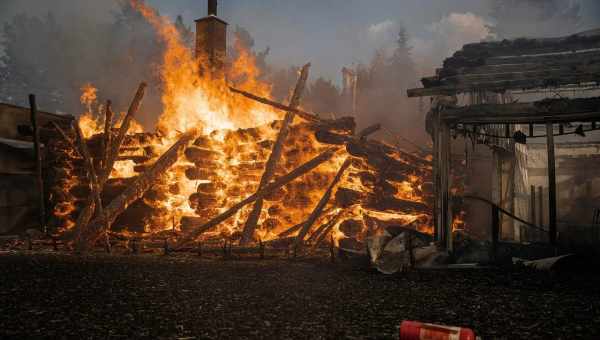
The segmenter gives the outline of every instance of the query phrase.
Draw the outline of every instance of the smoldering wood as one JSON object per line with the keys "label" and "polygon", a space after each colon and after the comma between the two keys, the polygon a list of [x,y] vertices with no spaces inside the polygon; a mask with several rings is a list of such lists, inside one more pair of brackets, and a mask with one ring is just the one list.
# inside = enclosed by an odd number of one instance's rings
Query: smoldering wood
{"label": "smoldering wood", "polygon": [[213,169],[203,169],[195,167],[191,167],[185,170],[185,176],[190,180],[209,180],[218,176],[217,172]]}
{"label": "smoldering wood", "polygon": [[[287,112],[268,160],[263,174],[260,181],[259,190],[263,188],[271,179],[274,175],[277,166],[282,154],[284,144],[288,136],[290,126],[293,122],[296,113],[290,111]],[[259,198],[254,204],[253,209],[248,217],[244,226],[241,244],[245,245],[249,243],[253,240],[254,234],[259,217],[263,207],[263,201]],[[300,76],[295,87],[294,92],[290,101],[290,109],[296,109],[300,104],[300,100],[305,88],[309,73],[310,64],[306,64],[302,69]]]}
{"label": "smoldering wood", "polygon": [[105,217],[101,216],[92,221],[83,236],[77,247],[79,251],[84,252],[95,242],[103,231],[106,222],[110,225],[121,213],[127,209],[128,205],[143,197],[143,196],[152,186],[160,176],[174,164],[176,163],[187,146],[195,140],[199,135],[198,131],[193,130],[183,134],[177,142],[158,159],[153,167],[141,176],[119,196],[108,205],[105,210]]}
{"label": "smoldering wood", "polygon": [[230,87],[230,90],[235,93],[239,94],[245,97],[266,105],[273,107],[280,110],[293,113],[310,122],[320,122],[321,120],[317,115],[300,110],[291,106],[287,106],[270,100],[265,98],[254,95],[248,92],[236,89],[237,88]]}
{"label": "smoldering wood", "polygon": [[225,212],[214,218],[205,224],[196,226],[178,242],[177,248],[181,247],[195,239],[203,233],[211,229],[234,215],[245,206],[254,202],[258,199],[262,198],[271,192],[291,182],[297,178],[311,171],[323,163],[331,159],[336,154],[336,149],[331,148],[287,174],[278,178],[264,187],[254,194],[233,206]]}
{"label": "smoldering wood", "polygon": [[188,160],[192,162],[201,162],[207,160],[217,160],[221,155],[219,152],[208,149],[195,146],[192,146],[185,150],[185,155]]}
{"label": "smoldering wood", "polygon": [[352,137],[350,136],[336,133],[329,130],[318,130],[315,134],[316,139],[321,143],[325,144],[336,145],[343,145],[352,140]]}
{"label": "smoldering wood", "polygon": [[427,165],[415,162],[401,161],[391,156],[395,152],[393,148],[377,142],[371,141],[360,141],[352,140],[346,144],[346,149],[350,155],[364,159],[371,166],[383,173],[387,172],[418,173],[429,171]]}
{"label": "smoldering wood", "polygon": [[343,233],[348,237],[356,237],[363,229],[364,225],[362,221],[363,220],[351,219],[347,219],[349,220],[344,220],[339,226],[339,230]]}
{"label": "smoldering wood", "polygon": [[[118,157],[121,146],[129,129],[131,123],[141,104],[147,85],[142,82],[139,86],[137,91],[131,103],[128,111],[120,127],[116,138],[112,144],[111,150],[104,169],[98,180],[98,187],[103,188],[110,175],[111,172]],[[75,239],[76,247],[80,250],[86,250],[88,246],[85,239],[81,239],[87,231],[88,224],[94,213],[95,207],[94,199],[90,197],[86,205],[80,213],[77,223],[76,232],[76,241]]]}
{"label": "smoldering wood", "polygon": [[294,246],[297,247],[301,246],[307,234],[321,214],[331,198],[333,191],[342,178],[346,170],[350,167],[351,163],[350,159],[346,159],[338,171],[335,177],[314,209],[311,213],[307,221],[297,236]]}
{"label": "smoldering wood", "polygon": [[323,234],[329,232],[330,228],[336,224],[346,211],[345,210],[341,210],[335,214],[325,223],[320,226],[316,231],[312,233],[310,237],[308,238],[307,243],[315,245],[316,241],[320,239]]}
{"label": "smoldering wood", "polygon": [[112,124],[113,116],[112,107],[112,103],[109,99],[106,103],[105,112],[104,141],[103,139],[104,147],[104,151],[102,155],[102,163],[101,161],[102,168],[102,172],[109,171],[106,169],[110,155],[112,143]]}
{"label": "smoldering wood", "polygon": [[360,139],[364,139],[371,135],[371,134],[375,133],[380,130],[381,130],[382,127],[381,124],[375,124],[364,129],[358,133],[357,138]]}
{"label": "smoldering wood", "polygon": [[312,246],[312,251],[313,251],[319,247],[326,238],[329,234],[330,235],[332,230],[335,226],[343,214],[343,211],[342,211],[336,215],[332,220],[328,222],[323,230],[318,237],[316,237],[314,242]]}
{"label": "smoldering wood", "polygon": [[125,117],[122,122],[115,140],[112,145],[112,149],[108,158],[107,165],[101,180],[100,182],[102,186],[108,177],[109,179],[110,173],[119,155],[119,151],[128,132],[131,124],[140,107],[145,94],[145,90],[148,84],[144,83],[141,83],[139,86],[137,91]]}
{"label": "smoldering wood", "polygon": [[91,194],[95,201],[96,209],[100,215],[104,215],[104,211],[100,194],[101,189],[98,180],[97,174],[94,167],[92,158],[85,142],[85,138],[78,123],[74,123],[74,127],[76,134],[76,141],[79,147],[78,150],[84,159],[86,166],[90,183]]}

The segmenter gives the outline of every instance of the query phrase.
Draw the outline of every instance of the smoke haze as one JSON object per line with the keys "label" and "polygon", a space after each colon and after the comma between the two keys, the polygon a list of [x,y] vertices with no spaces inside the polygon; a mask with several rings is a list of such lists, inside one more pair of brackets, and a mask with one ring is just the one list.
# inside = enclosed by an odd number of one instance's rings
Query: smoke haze
{"label": "smoke haze", "polygon": [[[264,55],[265,69],[282,99],[295,81],[293,67],[312,61],[312,88],[307,105],[318,111],[342,111],[341,67],[351,67],[360,71],[367,80],[363,80],[358,121],[363,125],[382,121],[398,132],[419,139],[411,130],[422,130],[423,112],[419,111],[419,102],[405,98],[405,89],[419,86],[418,78],[432,73],[441,62],[464,44],[494,38],[564,35],[600,26],[600,4],[594,0],[407,0],[362,1],[358,0],[257,1],[225,0],[220,2],[219,15],[230,23],[230,33],[239,24],[254,38],[254,51],[263,51],[270,46],[269,53]],[[98,86],[101,99],[111,98],[120,110],[124,110],[138,82],[143,79],[151,83],[151,92],[145,104],[146,112],[145,126],[150,128],[161,111],[160,96],[160,82],[156,74],[162,48],[151,28],[133,14],[125,11],[121,0],[46,0],[0,0],[0,22],[19,28],[18,48],[7,45],[8,37],[4,36],[0,54],[19,59],[7,65],[17,65],[18,69],[9,69],[10,87],[0,87],[0,100],[23,105],[28,92],[35,92],[41,96],[42,109],[77,113],[79,89],[86,81]],[[177,15],[182,15],[184,23],[192,28],[193,20],[206,15],[206,1],[190,0],[147,0],[163,14],[175,19]],[[405,45],[398,53],[398,33],[405,32]]]}

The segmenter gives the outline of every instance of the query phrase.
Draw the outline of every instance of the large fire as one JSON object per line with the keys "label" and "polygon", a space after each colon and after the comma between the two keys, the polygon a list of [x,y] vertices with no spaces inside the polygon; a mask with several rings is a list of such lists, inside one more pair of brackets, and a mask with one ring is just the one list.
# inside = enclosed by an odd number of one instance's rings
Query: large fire
{"label": "large fire", "polygon": [[[198,63],[192,52],[183,42],[175,26],[143,2],[132,0],[132,4],[154,27],[166,46],[160,71],[162,83],[162,100],[164,111],[159,119],[155,133],[143,133],[140,124],[133,124],[103,195],[107,200],[115,196],[137,176],[142,173],[186,131],[200,128],[204,133],[185,154],[153,187],[139,203],[135,203],[116,223],[113,230],[133,230],[146,233],[155,233],[172,229],[185,231],[188,227],[216,216],[238,202],[256,192],[281,124],[283,113],[270,107],[230,93],[227,82],[200,75]],[[422,205],[429,204],[421,189],[427,180],[419,171],[411,171],[405,176],[379,181],[370,163],[356,158],[338,185],[338,192],[317,221],[316,226],[329,222],[336,222],[330,233],[338,240],[347,237],[353,220],[361,227],[359,239],[365,236],[364,217],[406,225],[410,224],[421,231],[431,232],[431,214],[423,211],[401,211],[390,209],[383,203],[369,197],[355,198],[358,194],[373,192]],[[259,221],[255,238],[265,240],[276,239],[279,234],[293,226],[306,220],[348,155],[339,151],[333,159],[267,197]],[[280,176],[298,167],[330,146],[319,142],[311,125],[297,119],[285,144],[282,157],[274,175]],[[236,87],[266,98],[271,98],[271,86],[259,80],[260,73],[253,55],[240,44],[234,44],[238,52],[228,68],[228,79],[236,79]],[[87,108],[79,122],[85,137],[92,145],[101,140],[104,130],[102,107],[97,107],[97,90],[89,83],[82,88],[82,104]],[[252,208],[251,204],[204,236],[238,237]],[[61,226],[65,229],[74,227],[74,220],[65,217],[76,213],[73,196],[68,196],[56,206],[55,215],[63,217]],[[77,186],[71,182],[69,189]],[[118,119],[114,129],[120,125]]]}

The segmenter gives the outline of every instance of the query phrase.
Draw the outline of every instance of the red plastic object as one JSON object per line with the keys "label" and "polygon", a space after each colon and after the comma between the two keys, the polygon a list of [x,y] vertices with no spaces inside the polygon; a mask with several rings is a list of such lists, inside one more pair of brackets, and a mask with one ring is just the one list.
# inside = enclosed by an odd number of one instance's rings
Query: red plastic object
{"label": "red plastic object", "polygon": [[400,333],[399,340],[476,340],[475,332],[468,328],[448,326],[424,323],[413,321],[403,321],[400,328]]}

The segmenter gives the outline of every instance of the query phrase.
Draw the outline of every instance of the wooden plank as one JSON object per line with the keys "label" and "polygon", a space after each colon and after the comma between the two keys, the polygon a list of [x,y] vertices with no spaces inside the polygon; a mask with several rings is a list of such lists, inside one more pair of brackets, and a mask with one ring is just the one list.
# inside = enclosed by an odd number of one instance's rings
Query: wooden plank
{"label": "wooden plank", "polygon": [[553,123],[549,122],[546,124],[547,144],[548,172],[549,194],[549,240],[552,245],[556,245],[557,237],[557,211],[556,200],[557,196],[556,187],[556,174],[555,159],[554,136]]}
{"label": "wooden plank", "polygon": [[316,115],[293,107],[284,105],[268,99],[257,96],[245,91],[244,91],[232,87],[228,88],[234,93],[236,93],[253,100],[280,110],[293,113],[310,122],[320,122],[323,120]]}
{"label": "wooden plank", "polygon": [[35,94],[30,94],[29,98],[31,113],[31,123],[33,131],[34,149],[34,156],[36,172],[36,180],[38,192],[39,204],[39,222],[41,230],[45,233],[47,233],[46,219],[45,198],[44,185],[42,169],[42,158],[40,142],[40,136],[38,126],[38,114]]}

